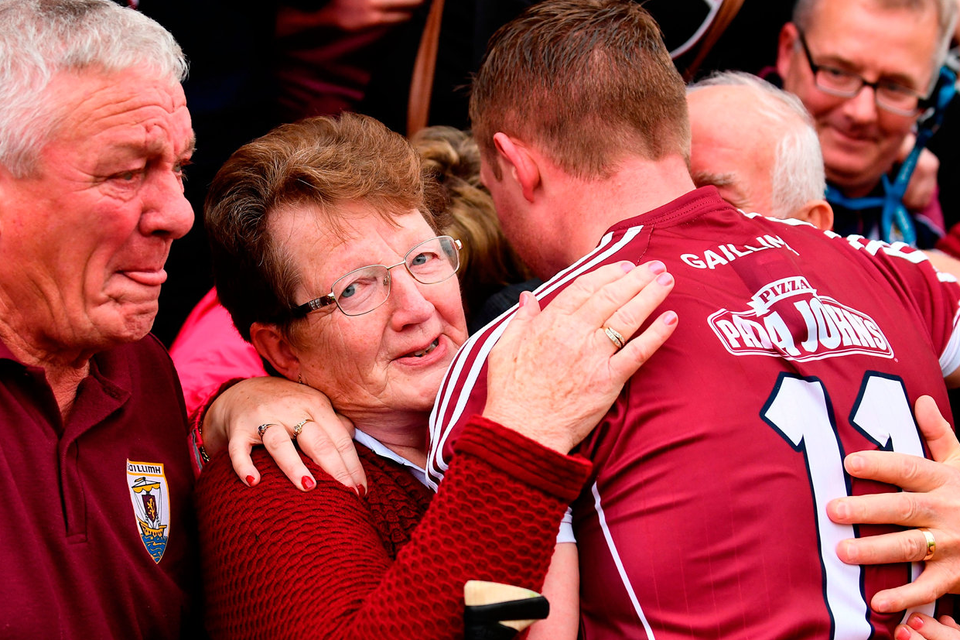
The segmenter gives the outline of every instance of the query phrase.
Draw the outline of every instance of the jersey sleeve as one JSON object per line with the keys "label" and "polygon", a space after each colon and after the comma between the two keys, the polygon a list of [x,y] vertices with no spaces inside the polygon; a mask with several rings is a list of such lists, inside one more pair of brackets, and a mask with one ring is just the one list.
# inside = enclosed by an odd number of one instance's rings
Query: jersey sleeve
{"label": "jersey sleeve", "polygon": [[441,386],[430,420],[430,440],[427,463],[427,479],[434,491],[448,469],[454,452],[454,446],[469,418],[482,413],[486,400],[487,357],[506,327],[513,311],[492,323],[473,336],[462,346],[450,367]]}
{"label": "jersey sleeve", "polygon": [[939,357],[944,378],[960,367],[960,333],[958,329],[958,310],[960,306],[960,286],[952,275],[937,271],[923,253],[902,243],[889,244],[856,236],[844,238],[834,236],[835,241],[844,242],[858,253],[860,258],[868,260],[877,271],[878,275],[892,285],[899,294],[901,303],[910,306],[919,319],[919,326],[925,328],[932,348]]}

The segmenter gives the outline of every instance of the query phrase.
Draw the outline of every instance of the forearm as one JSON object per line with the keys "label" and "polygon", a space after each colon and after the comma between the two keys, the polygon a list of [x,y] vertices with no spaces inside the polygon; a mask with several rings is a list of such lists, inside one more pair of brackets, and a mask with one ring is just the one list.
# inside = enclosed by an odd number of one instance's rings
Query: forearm
{"label": "forearm", "polygon": [[[222,497],[235,481],[223,459],[214,461],[201,478],[198,493],[209,619],[214,636],[279,635],[340,638],[462,638],[463,586],[468,578],[504,582],[539,590],[552,555],[557,528],[567,504],[578,494],[589,470],[589,463],[552,452],[494,425],[487,430],[474,424],[464,434],[445,481],[417,527],[409,496],[424,489],[404,475],[406,489],[387,488],[387,477],[373,483],[365,501],[318,472],[318,488],[306,494],[299,493],[272,468],[266,470],[256,495],[233,504]],[[399,522],[388,536],[396,546],[410,538],[393,560],[376,522],[378,518]],[[277,615],[276,602],[295,603],[296,610]]]}
{"label": "forearm", "polygon": [[548,619],[533,624],[527,636],[527,640],[574,640],[578,636],[579,618],[579,576],[578,551],[575,543],[558,543],[555,548],[548,573],[541,593],[546,597],[550,604],[550,610]]}
{"label": "forearm", "polygon": [[363,608],[340,628],[351,637],[370,638],[376,633],[403,638],[407,630],[416,628],[419,637],[458,638],[462,635],[463,585],[469,578],[502,582],[540,590],[552,557],[558,525],[567,505],[579,492],[589,468],[587,463],[545,450],[496,425],[491,432],[470,427],[458,443],[458,452],[429,510],[390,570],[366,599]]}

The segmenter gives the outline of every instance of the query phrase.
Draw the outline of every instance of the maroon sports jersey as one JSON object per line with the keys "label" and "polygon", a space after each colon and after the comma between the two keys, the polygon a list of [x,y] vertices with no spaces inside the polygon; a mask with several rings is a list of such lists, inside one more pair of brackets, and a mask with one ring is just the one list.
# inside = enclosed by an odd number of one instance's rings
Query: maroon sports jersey
{"label": "maroon sports jersey", "polygon": [[[842,458],[852,451],[885,448],[923,456],[924,448],[910,408],[920,394],[931,394],[944,411],[949,407],[942,378],[960,365],[956,319],[960,289],[953,278],[938,274],[918,251],[873,241],[841,238],[800,223],[744,215],[723,202],[712,187],[692,192],[661,208],[612,227],[595,251],[538,289],[538,299],[547,303],[577,275],[615,261],[663,261],[677,282],[664,306],[680,314],[677,332],[627,384],[616,404],[579,450],[595,463],[595,474],[573,508],[581,565],[582,626],[585,638],[839,638],[848,639],[889,638],[904,616],[871,613],[867,604],[876,591],[905,583],[918,568],[907,564],[860,568],[837,560],[835,546],[841,539],[887,531],[886,527],[854,527],[831,524],[824,505],[834,497],[892,490],[889,486],[854,479],[843,473]],[[445,381],[432,418],[430,473],[437,479],[446,468],[457,429],[485,404],[485,357],[505,326],[503,317],[472,338],[459,353]]]}

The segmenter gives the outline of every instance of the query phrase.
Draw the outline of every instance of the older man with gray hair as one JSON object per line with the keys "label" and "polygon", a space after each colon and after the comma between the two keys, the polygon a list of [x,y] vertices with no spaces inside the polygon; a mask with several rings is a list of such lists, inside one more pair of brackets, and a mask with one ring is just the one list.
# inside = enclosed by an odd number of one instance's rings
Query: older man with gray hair
{"label": "older man with gray hair", "polygon": [[[826,185],[823,158],[812,118],[798,98],[751,74],[737,71],[725,71],[716,73],[687,87],[687,99],[691,128],[690,171],[697,186],[715,185],[726,200],[746,212],[757,212],[779,218],[793,218],[806,221],[823,230],[831,230],[834,218],[833,207],[823,198]],[[960,261],[936,249],[923,251],[938,269],[960,278]]]}
{"label": "older man with gray hair", "polygon": [[0,591],[0,634],[5,638],[177,638],[190,633],[190,592],[193,587],[191,491],[193,478],[186,447],[186,419],[176,374],[162,345],[147,334],[152,326],[170,244],[189,230],[194,214],[182,194],[182,171],[193,150],[193,132],[180,83],[187,70],[182,52],[169,33],[149,18],[105,0],[0,0],[0,249],[0,476],[0,564],[5,569]]}
{"label": "older man with gray hair", "polygon": [[725,199],[745,212],[758,212],[775,217],[803,219],[823,229],[831,229],[832,211],[823,196],[826,187],[823,161],[819,143],[810,115],[798,99],[754,75],[736,71],[726,71],[714,74],[687,87],[687,100],[691,125],[691,170],[696,186],[715,185]]}

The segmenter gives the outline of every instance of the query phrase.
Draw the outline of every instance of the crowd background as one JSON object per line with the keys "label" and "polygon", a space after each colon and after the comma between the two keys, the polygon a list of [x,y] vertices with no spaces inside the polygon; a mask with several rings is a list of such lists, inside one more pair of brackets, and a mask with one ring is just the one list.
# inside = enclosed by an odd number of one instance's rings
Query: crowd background
{"label": "crowd background", "polygon": [[[314,115],[333,115],[345,109],[373,116],[399,133],[405,133],[411,74],[431,2],[411,0],[391,13],[378,8],[379,0],[261,2],[247,8],[224,0],[139,0],[138,9],[168,28],[183,48],[192,66],[184,85],[199,143],[190,171],[186,195],[196,211],[202,211],[207,188],[217,170],[235,149],[279,124]],[[734,69],[757,73],[775,64],[779,29],[791,18],[792,0],[744,0],[710,48],[703,54],[703,23],[715,17],[711,11],[722,3],[699,0],[650,0],[644,4],[661,25],[667,46],[673,53],[678,67],[688,80],[700,78],[716,70]],[[460,0],[444,3],[428,124],[468,129],[467,104],[470,79],[479,66],[489,35],[534,2],[527,0]],[[189,313],[213,285],[206,235],[200,218],[190,233],[172,248],[154,333],[169,346]],[[955,145],[943,144],[953,127],[947,124],[931,145],[941,156],[941,174],[957,166]],[[944,210],[957,211],[955,189],[943,188]]]}

